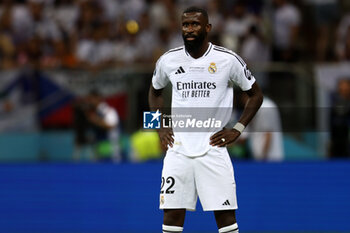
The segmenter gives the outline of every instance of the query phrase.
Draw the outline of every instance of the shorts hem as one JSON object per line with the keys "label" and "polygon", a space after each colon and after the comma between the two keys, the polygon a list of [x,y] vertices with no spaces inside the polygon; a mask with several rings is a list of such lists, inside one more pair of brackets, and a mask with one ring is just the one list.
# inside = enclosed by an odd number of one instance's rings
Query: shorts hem
{"label": "shorts hem", "polygon": [[225,208],[208,208],[204,209],[203,207],[203,211],[214,211],[229,210],[236,210],[239,208],[237,207],[228,207],[230,208],[227,207]]}
{"label": "shorts hem", "polygon": [[196,211],[196,208],[192,208],[182,207],[160,207],[158,208],[162,210],[167,209],[186,209],[188,211]]}

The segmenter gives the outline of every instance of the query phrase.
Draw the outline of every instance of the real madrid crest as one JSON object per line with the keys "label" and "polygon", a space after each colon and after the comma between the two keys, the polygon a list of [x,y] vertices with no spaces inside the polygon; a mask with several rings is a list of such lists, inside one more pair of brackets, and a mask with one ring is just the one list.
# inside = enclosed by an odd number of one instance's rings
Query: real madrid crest
{"label": "real madrid crest", "polygon": [[214,74],[217,70],[216,64],[213,62],[209,64],[211,65],[208,67],[208,69],[209,73]]}
{"label": "real madrid crest", "polygon": [[160,205],[163,205],[164,203],[164,196],[162,194],[160,197]]}

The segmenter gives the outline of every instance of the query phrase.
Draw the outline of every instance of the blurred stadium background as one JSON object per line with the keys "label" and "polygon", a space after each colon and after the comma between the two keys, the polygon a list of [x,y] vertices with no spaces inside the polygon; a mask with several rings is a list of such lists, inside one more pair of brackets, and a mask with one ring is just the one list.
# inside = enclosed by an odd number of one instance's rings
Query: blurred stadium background
{"label": "blurred stadium background", "polygon": [[[350,52],[350,2],[344,0],[88,0],[2,0],[0,4],[0,232],[97,232],[161,232],[162,212],[157,209],[163,154],[156,133],[142,130],[143,112],[148,110],[147,94],[156,60],[169,49],[182,44],[180,18],[182,10],[191,5],[203,6],[208,10],[213,29],[210,41],[231,49],[243,57],[266,94],[278,105],[282,126],[284,155],[281,161],[255,161],[248,144],[235,145],[229,149],[235,169],[239,206],[237,216],[241,232],[350,232]],[[91,90],[97,91],[110,106],[117,111],[119,118],[116,135],[111,143],[118,153],[110,155],[108,145],[97,145],[94,130],[85,118],[85,105]],[[199,204],[197,212],[188,213],[184,232],[217,232],[211,213],[203,213]]]}

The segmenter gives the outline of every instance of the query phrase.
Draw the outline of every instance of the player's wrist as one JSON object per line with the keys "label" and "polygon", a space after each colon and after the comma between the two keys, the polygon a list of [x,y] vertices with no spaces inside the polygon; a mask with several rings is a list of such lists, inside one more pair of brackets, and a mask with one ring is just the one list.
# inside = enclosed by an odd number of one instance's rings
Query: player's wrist
{"label": "player's wrist", "polygon": [[238,122],[234,125],[233,129],[238,130],[236,131],[240,132],[241,135],[243,131],[244,131],[245,127],[242,123]]}

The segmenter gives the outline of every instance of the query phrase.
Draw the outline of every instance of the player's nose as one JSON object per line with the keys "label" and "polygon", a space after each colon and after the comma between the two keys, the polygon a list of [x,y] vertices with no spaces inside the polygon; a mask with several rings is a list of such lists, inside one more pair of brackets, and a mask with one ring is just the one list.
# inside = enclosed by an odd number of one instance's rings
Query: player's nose
{"label": "player's nose", "polygon": [[194,27],[191,25],[190,25],[185,28],[185,32],[188,34],[190,34],[194,32]]}

